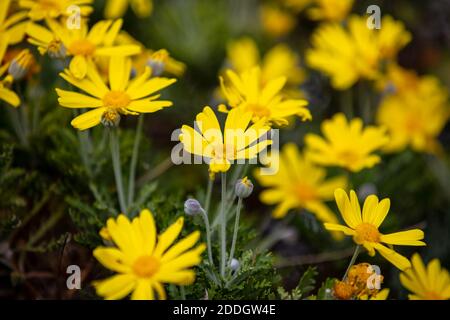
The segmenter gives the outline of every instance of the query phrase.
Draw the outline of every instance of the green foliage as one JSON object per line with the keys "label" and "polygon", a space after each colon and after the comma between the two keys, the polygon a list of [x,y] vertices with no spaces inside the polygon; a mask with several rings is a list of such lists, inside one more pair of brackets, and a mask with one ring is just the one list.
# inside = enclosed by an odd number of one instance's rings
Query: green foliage
{"label": "green foliage", "polygon": [[308,267],[308,268],[301,277],[297,286],[288,293],[284,288],[280,287],[278,289],[279,298],[285,300],[298,300],[306,298],[309,293],[314,290],[316,281],[315,279],[318,273],[315,267]]}

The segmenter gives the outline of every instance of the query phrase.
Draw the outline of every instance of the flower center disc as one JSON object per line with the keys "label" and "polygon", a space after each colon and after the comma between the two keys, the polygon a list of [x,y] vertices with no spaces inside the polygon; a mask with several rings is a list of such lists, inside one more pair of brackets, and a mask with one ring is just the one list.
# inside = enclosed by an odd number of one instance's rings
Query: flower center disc
{"label": "flower center disc", "polygon": [[247,110],[251,112],[256,116],[260,118],[267,117],[271,116],[270,115],[270,110],[267,108],[258,104],[248,104],[247,106]]}
{"label": "flower center disc", "polygon": [[160,264],[158,260],[155,258],[151,256],[140,256],[135,262],[133,266],[133,270],[136,275],[143,278],[147,278],[153,276],[159,269]]}
{"label": "flower center disc", "polygon": [[93,43],[85,39],[74,40],[70,45],[69,50],[71,54],[76,55],[91,56],[94,54],[96,47]]}
{"label": "flower center disc", "polygon": [[305,202],[311,201],[316,199],[316,193],[314,189],[309,186],[305,184],[300,184],[296,187],[295,191],[300,201]]}
{"label": "flower center disc", "polygon": [[379,242],[380,240],[380,234],[378,230],[374,225],[367,223],[363,223],[359,225],[355,228],[355,232],[356,230],[355,241],[360,244],[366,241],[369,242]]}
{"label": "flower center disc", "polygon": [[129,97],[125,92],[119,91],[110,91],[104,96],[103,101],[103,106],[118,109],[124,108],[128,106],[131,101]]}

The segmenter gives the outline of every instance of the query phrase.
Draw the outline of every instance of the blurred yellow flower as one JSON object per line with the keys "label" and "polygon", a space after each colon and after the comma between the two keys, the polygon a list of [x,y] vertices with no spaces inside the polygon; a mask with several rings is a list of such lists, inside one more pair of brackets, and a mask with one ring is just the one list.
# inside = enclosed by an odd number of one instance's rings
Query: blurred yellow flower
{"label": "blurred yellow flower", "polygon": [[[412,266],[409,260],[392,249],[392,245],[423,246],[426,244],[421,241],[424,237],[423,231],[419,229],[415,229],[388,234],[382,234],[378,230],[388,213],[390,206],[390,201],[388,198],[378,201],[377,196],[371,195],[366,198],[363,207],[362,214],[356,193],[352,189],[350,192],[350,200],[343,188],[335,190],[335,200],[342,217],[347,226],[330,223],[325,223],[325,228],[331,231],[340,231],[348,236],[352,236],[355,243],[362,246],[368,251],[369,255],[374,256],[376,250],[386,259],[399,269],[404,270]],[[388,244],[390,248],[386,247],[382,243]]]}
{"label": "blurred yellow flower", "polygon": [[52,55],[57,55],[56,53],[61,50],[69,56],[73,56],[69,68],[73,76],[79,79],[83,79],[86,75],[89,61],[93,59],[108,56],[129,56],[137,54],[141,52],[141,48],[136,45],[122,45],[118,46],[114,45],[115,40],[122,26],[122,20],[111,21],[111,20],[97,22],[89,31],[86,24],[82,23],[80,29],[70,29],[54,20],[48,18],[47,23],[49,30],[37,24],[31,23],[27,28],[27,34],[31,37],[30,42],[38,47],[41,54],[48,52]]}
{"label": "blurred yellow flower", "polygon": [[179,285],[189,285],[195,281],[195,273],[191,268],[201,263],[201,253],[205,250],[205,245],[201,244],[194,248],[200,237],[200,232],[196,231],[187,236],[176,244],[174,242],[180,234],[183,227],[184,219],[180,218],[158,236],[152,212],[144,208],[139,215],[131,221],[123,214],[119,215],[117,219],[111,218],[107,221],[106,228],[115,246],[109,247],[97,247],[93,253],[94,257],[105,267],[117,273],[117,274],[107,279],[93,282],[94,286],[98,295],[110,300],[122,299],[131,293],[131,300],[143,300],[166,299],[166,294],[163,284],[168,283]]}
{"label": "blurred yellow flower", "polygon": [[81,109],[88,108],[93,108],[93,110],[86,112],[72,120],[71,125],[78,129],[84,130],[97,125],[102,121],[105,123],[117,123],[120,119],[120,114],[127,115],[136,115],[140,113],[152,113],[172,105],[172,101],[158,100],[160,95],[156,93],[160,90],[174,83],[177,79],[172,79],[157,77],[149,79],[151,77],[149,68],[140,76],[130,80],[131,70],[131,62],[129,58],[123,57],[112,57],[110,61],[109,70],[109,82],[107,86],[100,76],[95,66],[92,62],[88,61],[87,76],[82,80],[75,78],[66,68],[65,72],[60,74],[65,80],[81,90],[85,91],[88,95],[57,89],[59,104],[64,107]]}
{"label": "blurred yellow flower", "polygon": [[153,10],[153,0],[107,0],[105,11],[105,17],[109,19],[113,19],[123,17],[125,14],[128,6],[130,5],[133,10],[137,16],[141,18],[145,18],[150,16]]}
{"label": "blurred yellow flower", "polygon": [[206,106],[196,117],[196,126],[198,130],[186,125],[182,126],[181,133],[179,138],[183,145],[185,150],[191,154],[201,156],[205,158],[209,161],[209,169],[211,173],[224,172],[228,171],[232,162],[236,160],[253,159],[273,141],[266,139],[262,141],[257,141],[271,129],[266,125],[264,119],[250,126],[252,115],[250,112],[244,113],[239,109],[234,109],[228,113],[223,133],[218,120],[215,114],[210,107]]}
{"label": "blurred yellow flower", "polygon": [[301,84],[305,78],[304,71],[300,66],[300,59],[298,55],[285,44],[279,44],[270,49],[261,60],[258,48],[254,40],[248,37],[244,37],[237,40],[230,42],[227,47],[227,58],[230,69],[234,70],[236,73],[240,74],[260,65],[261,67],[261,80],[263,84],[281,76],[286,76],[286,86],[297,86]]}
{"label": "blurred yellow flower", "polygon": [[134,37],[123,31],[119,33],[117,40],[117,44],[125,45],[129,45],[133,44],[141,47],[141,53],[133,56],[132,58],[134,70],[138,76],[143,73],[146,67],[150,67],[152,76],[158,76],[164,73],[167,73],[175,76],[180,77],[184,74],[186,68],[185,64],[171,57],[169,52],[165,49],[156,50],[148,49],[141,43],[133,38]]}
{"label": "blurred yellow flower", "polygon": [[260,14],[262,27],[267,34],[272,37],[281,37],[285,35],[291,31],[295,27],[296,23],[296,17],[288,11],[283,9],[276,6],[271,5],[263,4],[260,9]]}
{"label": "blurred yellow flower", "polygon": [[[220,77],[222,91],[227,100],[228,104],[231,108],[240,108],[244,112],[250,112],[252,115],[252,121],[257,122],[264,118],[267,122],[279,125],[284,125],[288,124],[287,118],[296,115],[300,117],[302,121],[311,120],[311,115],[306,106],[308,102],[302,99],[284,99],[281,93],[286,83],[287,78],[284,75],[270,80],[264,85],[261,80],[261,70],[258,66],[244,72],[240,76],[230,69],[225,72],[227,81]],[[226,107],[222,105],[219,111],[227,111]]]}
{"label": "blurred yellow flower", "polygon": [[9,34],[0,33],[0,100],[2,100],[14,107],[18,107],[20,104],[20,100],[16,93],[10,89],[13,80],[11,76],[4,77],[5,74],[9,67],[9,63],[2,65],[3,60],[8,46],[9,40]]}
{"label": "blurred yellow flower", "polygon": [[[264,187],[269,188],[261,192],[260,199],[264,204],[271,205],[278,204],[272,214],[274,218],[282,218],[292,209],[305,209],[315,215],[319,221],[337,223],[338,221],[335,215],[324,202],[333,199],[334,190],[338,188],[345,188],[347,184],[346,178],[342,176],[326,179],[326,170],[313,164],[308,158],[301,155],[296,145],[288,142],[283,148],[279,157],[278,170],[274,175],[262,175],[257,168],[254,174],[259,183]],[[278,159],[277,156],[272,155],[271,158]]]}
{"label": "blurred yellow flower", "polygon": [[350,87],[360,79],[367,79],[372,80],[377,79],[380,75],[380,69],[384,60],[393,59],[399,50],[405,46],[411,39],[410,33],[406,31],[402,23],[394,20],[389,16],[384,16],[381,22],[382,28],[370,30],[367,26],[367,18],[353,15],[348,19],[348,28],[339,23],[326,23],[322,25],[313,33],[312,38],[313,48],[306,51],[306,60],[309,66],[326,74],[331,78],[331,83],[336,89],[344,90]]}
{"label": "blurred yellow flower", "polygon": [[321,125],[321,129],[325,139],[315,134],[307,134],[305,140],[307,147],[307,154],[313,161],[321,165],[330,166],[337,166],[345,168],[350,171],[357,172],[365,168],[370,168],[381,161],[379,156],[372,153],[386,145],[389,140],[385,128],[373,126],[368,126],[363,129],[363,121],[359,118],[355,118],[348,122],[344,114],[338,112],[332,119],[323,121]]}
{"label": "blurred yellow flower", "polygon": [[380,105],[377,115],[377,122],[387,128],[390,135],[390,141],[384,150],[388,152],[396,152],[404,150],[407,146],[411,146],[412,149],[419,152],[426,152],[439,154],[443,150],[437,138],[447,122],[450,116],[450,108],[448,102],[448,94],[446,88],[444,88],[434,76],[426,76],[418,77],[416,74],[403,69],[397,66],[389,67],[388,79],[393,79],[387,83],[394,92],[385,96]]}
{"label": "blurred yellow flower", "polygon": [[42,20],[46,18],[57,18],[61,16],[67,17],[74,14],[74,10],[71,9],[78,6],[80,15],[84,17],[92,13],[93,9],[90,5],[93,3],[93,0],[18,0],[19,6],[23,9],[27,10],[28,16],[31,20],[36,21]]}
{"label": "blurred yellow flower", "polygon": [[27,13],[23,11],[11,14],[10,13],[10,8],[11,0],[2,0],[0,3],[0,34],[8,35],[8,40],[10,44],[16,44],[20,42],[23,38],[25,34],[25,30],[27,21],[22,21],[27,18]]}
{"label": "blurred yellow flower", "polygon": [[408,295],[410,300],[450,300],[450,276],[448,271],[441,267],[440,261],[437,259],[433,259],[426,267],[424,264],[419,254],[415,253],[411,258],[412,268],[406,270],[400,274],[400,281],[405,288],[413,293]]}
{"label": "blurred yellow flower", "polygon": [[308,16],[313,20],[320,20],[340,22],[346,19],[353,6],[354,0],[315,0],[313,7],[307,10]]}

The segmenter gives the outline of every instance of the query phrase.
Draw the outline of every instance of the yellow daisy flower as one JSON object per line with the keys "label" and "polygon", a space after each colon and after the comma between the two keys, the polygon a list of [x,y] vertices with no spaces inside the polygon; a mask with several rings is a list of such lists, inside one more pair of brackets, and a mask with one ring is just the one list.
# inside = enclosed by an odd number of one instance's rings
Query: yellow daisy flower
{"label": "yellow daisy flower", "polygon": [[[324,223],[325,228],[331,231],[340,231],[349,236],[352,236],[355,243],[364,247],[368,251],[369,255],[374,256],[376,250],[386,259],[399,269],[404,270],[410,267],[411,263],[408,259],[391,249],[393,245],[422,246],[426,244],[421,241],[424,237],[423,231],[419,229],[415,229],[388,234],[384,234],[380,233],[379,228],[387,215],[390,207],[390,201],[388,198],[378,201],[377,196],[373,195],[368,196],[364,203],[362,214],[356,193],[352,189],[350,192],[350,200],[343,188],[335,190],[335,200],[342,217],[348,226],[330,223]],[[382,243],[388,244],[390,248],[386,247]]]}
{"label": "yellow daisy flower", "polygon": [[15,92],[10,89],[13,79],[10,75],[3,79],[3,77],[8,69],[9,63],[2,65],[1,64],[3,60],[8,46],[9,40],[9,34],[0,34],[0,100],[2,100],[14,107],[18,107],[20,104],[20,99]]}
{"label": "yellow daisy flower", "polygon": [[28,16],[31,20],[36,21],[42,20],[46,18],[57,18],[61,16],[68,17],[74,13],[68,9],[72,6],[76,6],[80,8],[80,15],[85,17],[92,13],[93,9],[90,5],[93,3],[93,0],[18,0],[19,6],[24,9],[28,11]]}
{"label": "yellow daisy flower", "polygon": [[[252,115],[252,121],[257,122],[264,118],[270,123],[274,123],[278,125],[284,125],[288,124],[287,118],[296,115],[300,117],[302,121],[311,120],[311,114],[305,106],[309,103],[305,100],[301,99],[284,99],[280,93],[284,88],[287,78],[283,76],[272,79],[263,85],[261,78],[261,71],[259,67],[255,67],[241,74],[240,76],[231,70],[226,70],[227,83],[222,76],[220,79],[222,91],[228,102],[228,105],[232,108],[240,108],[244,112],[250,112]],[[226,106],[221,106],[219,111],[226,111]]]}
{"label": "yellow daisy flower", "polygon": [[150,79],[150,70],[147,68],[143,75],[130,80],[131,68],[131,62],[129,58],[123,57],[112,57],[110,61],[109,70],[109,85],[106,85],[100,76],[94,64],[88,61],[87,75],[86,78],[81,80],[76,78],[66,68],[65,72],[60,74],[65,80],[81,90],[85,91],[88,95],[59,89],[56,90],[59,97],[58,101],[61,106],[69,108],[93,108],[93,110],[87,112],[73,119],[71,125],[80,130],[84,130],[97,125],[102,121],[110,122],[114,123],[120,120],[120,114],[127,115],[136,115],[140,113],[151,113],[172,105],[172,101],[156,100],[161,96],[155,93],[177,81],[174,79],[156,77]]}
{"label": "yellow daisy flower", "polygon": [[113,19],[123,17],[125,14],[128,6],[130,5],[133,10],[137,16],[141,18],[145,18],[150,16],[153,10],[153,0],[107,0],[105,11],[105,17],[109,19]]}
{"label": "yellow daisy flower", "polygon": [[158,76],[164,73],[167,73],[175,76],[180,77],[184,74],[186,68],[185,64],[171,57],[170,53],[165,49],[156,50],[148,49],[141,43],[125,32],[123,31],[119,33],[116,44],[127,45],[133,44],[141,47],[141,53],[132,57],[134,71],[139,75],[143,73],[146,67],[150,67],[153,76]]}
{"label": "yellow daisy flower", "polygon": [[320,26],[314,33],[312,37],[313,48],[306,51],[306,61],[309,66],[322,72],[329,76],[333,87],[340,90],[344,90],[350,87],[360,79],[366,79],[373,80],[380,76],[380,71],[383,61],[395,58],[396,53],[407,44],[411,39],[410,33],[406,31],[402,23],[394,20],[389,16],[383,17],[381,23],[383,28],[370,30],[367,26],[367,17],[352,15],[348,20],[348,28],[339,23],[326,23]]}
{"label": "yellow daisy flower", "polygon": [[0,3],[0,33],[8,36],[8,40],[10,44],[16,44],[22,41],[25,34],[25,30],[27,21],[22,21],[27,18],[27,13],[22,11],[13,14],[9,14],[11,0],[2,0]]}
{"label": "yellow daisy flower", "polygon": [[405,288],[413,293],[408,295],[410,300],[450,300],[450,277],[449,273],[446,269],[442,268],[438,259],[434,259],[425,267],[420,255],[416,253],[411,257],[412,268],[406,270],[400,274],[400,281]]}
{"label": "yellow daisy flower", "polygon": [[114,42],[122,26],[122,20],[111,21],[111,20],[97,22],[89,31],[87,25],[83,22],[80,29],[69,29],[63,24],[51,19],[47,19],[47,24],[50,30],[36,24],[30,24],[27,28],[27,34],[31,37],[30,42],[38,47],[41,54],[49,52],[49,54],[57,56],[57,52],[63,50],[66,55],[73,57],[70,63],[69,69],[74,77],[81,79],[85,77],[88,69],[88,62],[95,58],[115,56],[130,56],[140,53],[141,49],[138,45],[125,45],[115,46]]}
{"label": "yellow daisy flower", "polygon": [[282,76],[286,76],[286,85],[293,86],[299,86],[303,81],[305,76],[304,71],[300,66],[300,60],[297,54],[284,44],[279,44],[270,49],[261,60],[258,48],[254,40],[248,37],[244,37],[235,41],[230,42],[227,47],[227,59],[231,69],[240,74],[260,65],[261,67],[261,80],[263,84],[267,83],[271,80]]}
{"label": "yellow daisy flower", "polygon": [[265,125],[265,119],[255,123],[249,127],[253,115],[249,112],[243,113],[238,109],[234,109],[228,113],[223,133],[222,132],[218,119],[210,107],[206,106],[196,117],[196,124],[198,131],[188,125],[183,125],[181,131],[180,140],[183,144],[185,150],[191,154],[204,157],[209,163],[209,168],[211,173],[224,172],[228,171],[232,162],[236,160],[253,159],[273,141],[267,140],[258,142],[259,138],[264,135],[270,130],[269,126]]}
{"label": "yellow daisy flower", "polygon": [[261,192],[260,199],[264,204],[271,205],[278,204],[272,214],[274,218],[282,218],[287,214],[290,209],[305,209],[313,213],[320,221],[337,223],[338,221],[335,215],[323,202],[333,200],[334,190],[338,188],[345,188],[347,183],[346,178],[342,176],[326,179],[326,171],[322,168],[315,165],[307,158],[301,155],[296,145],[288,142],[283,148],[279,157],[278,171],[273,175],[260,175],[259,170],[255,170],[255,177],[262,186],[269,188]]}
{"label": "yellow daisy flower", "polygon": [[131,221],[123,214],[119,215],[117,219],[111,218],[107,221],[106,229],[116,247],[97,247],[92,254],[102,265],[118,274],[104,280],[94,282],[97,294],[109,300],[123,299],[131,293],[131,300],[155,300],[155,290],[159,299],[165,299],[166,295],[163,283],[169,283],[179,285],[189,285],[195,281],[195,273],[191,268],[201,263],[201,254],[206,248],[204,243],[192,248],[198,241],[200,237],[200,232],[196,231],[187,236],[176,244],[174,244],[182,229],[184,221],[181,217],[157,237],[157,233],[152,213],[148,209],[140,211],[140,215]]}
{"label": "yellow daisy flower", "polygon": [[404,150],[407,146],[411,146],[412,149],[419,152],[439,153],[443,150],[437,138],[446,124],[450,116],[450,108],[448,102],[448,94],[446,89],[440,84],[438,79],[432,76],[418,76],[414,73],[397,67],[389,68],[388,77],[393,80],[386,82],[395,89],[393,94],[388,94],[382,101],[377,113],[377,123],[386,127],[390,135],[390,142],[384,149],[388,152],[396,152]]}
{"label": "yellow daisy flower", "polygon": [[269,36],[274,37],[281,37],[285,35],[291,31],[295,27],[296,23],[296,18],[288,11],[273,5],[267,4],[263,4],[260,9],[260,14],[261,22],[263,29]]}
{"label": "yellow daisy flower", "polygon": [[313,7],[307,10],[308,16],[313,20],[320,20],[341,22],[341,21],[345,20],[352,8],[354,0],[315,0]]}
{"label": "yellow daisy flower", "polygon": [[363,127],[363,121],[359,118],[355,118],[348,122],[344,114],[338,113],[332,119],[323,121],[321,125],[321,129],[326,139],[314,134],[306,134],[305,139],[308,156],[315,162],[321,165],[342,167],[354,172],[357,172],[365,168],[370,168],[381,161],[380,157],[372,153],[388,143],[389,139],[384,128],[380,127],[372,126]]}

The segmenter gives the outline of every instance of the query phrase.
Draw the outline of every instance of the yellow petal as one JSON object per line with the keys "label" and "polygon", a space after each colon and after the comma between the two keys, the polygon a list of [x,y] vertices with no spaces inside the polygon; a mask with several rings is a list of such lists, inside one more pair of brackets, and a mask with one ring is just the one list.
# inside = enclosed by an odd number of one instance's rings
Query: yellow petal
{"label": "yellow petal", "polygon": [[96,289],[98,295],[106,298],[111,300],[115,300],[123,298],[131,292],[135,286],[135,277],[130,274],[119,274],[121,275],[116,275],[109,278],[101,281],[97,281],[93,283]]}
{"label": "yellow petal", "polygon": [[106,108],[102,107],[103,108],[98,108],[84,113],[80,115],[71,121],[71,125],[76,128],[80,130],[83,130],[88,129],[97,125],[101,122],[101,118],[103,114],[106,110]]}
{"label": "yellow petal", "polygon": [[396,245],[404,245],[419,246],[423,246],[426,244],[421,241],[424,237],[424,232],[419,229],[410,230],[399,232],[393,233],[385,235],[381,235],[381,242]]}
{"label": "yellow petal", "polygon": [[154,294],[152,286],[151,285],[151,281],[139,279],[141,280],[138,280],[135,288],[132,294],[131,299],[132,300],[154,300]]}
{"label": "yellow petal", "polygon": [[180,233],[182,229],[184,222],[184,218],[180,217],[177,221],[168,227],[158,238],[158,242],[154,252],[155,257],[156,256],[161,257],[166,250],[168,248],[171,246]]}

